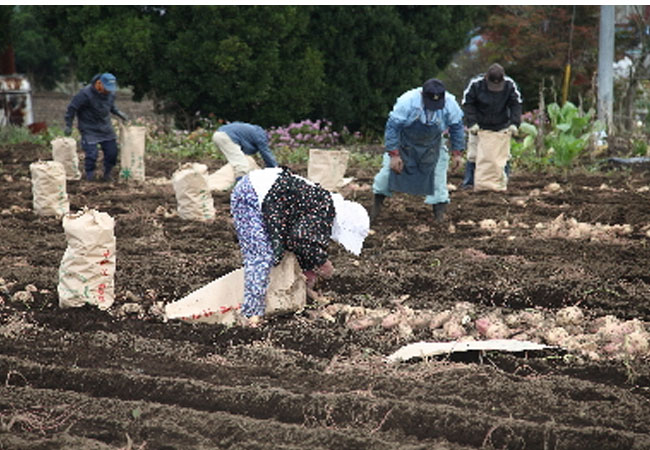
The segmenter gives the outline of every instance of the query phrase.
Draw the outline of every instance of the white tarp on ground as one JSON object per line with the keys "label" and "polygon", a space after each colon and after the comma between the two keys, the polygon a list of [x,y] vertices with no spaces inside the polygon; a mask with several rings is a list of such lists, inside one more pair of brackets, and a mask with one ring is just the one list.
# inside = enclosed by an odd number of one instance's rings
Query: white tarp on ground
{"label": "white tarp on ground", "polygon": [[447,342],[419,342],[407,345],[401,348],[386,358],[390,362],[398,362],[407,361],[414,358],[423,358],[459,352],[476,351],[495,351],[518,352],[549,349],[553,347],[528,341],[523,341],[511,339],[491,339],[493,340],[457,342],[459,341]]}

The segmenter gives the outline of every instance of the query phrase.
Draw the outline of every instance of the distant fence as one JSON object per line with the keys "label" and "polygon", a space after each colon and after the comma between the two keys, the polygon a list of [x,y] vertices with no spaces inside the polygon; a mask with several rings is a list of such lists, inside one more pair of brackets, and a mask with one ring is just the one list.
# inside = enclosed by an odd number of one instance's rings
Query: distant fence
{"label": "distant fence", "polygon": [[[34,122],[46,122],[48,126],[53,126],[64,127],[64,118],[67,107],[72,97],[71,95],[55,92],[36,92],[32,94],[32,106]],[[140,116],[144,117],[151,118],[156,116],[153,110],[153,102],[149,100],[145,100],[141,102],[133,102],[129,94],[118,93],[115,105],[133,119]]]}

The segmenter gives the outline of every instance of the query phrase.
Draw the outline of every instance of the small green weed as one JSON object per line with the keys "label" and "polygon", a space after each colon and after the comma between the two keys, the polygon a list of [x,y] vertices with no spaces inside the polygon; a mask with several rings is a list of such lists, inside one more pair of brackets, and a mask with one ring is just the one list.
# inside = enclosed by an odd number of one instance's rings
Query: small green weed
{"label": "small green weed", "polygon": [[632,143],[632,155],[635,156],[646,156],[648,153],[648,145],[645,141],[638,139],[634,139]]}
{"label": "small green weed", "polygon": [[356,167],[366,169],[372,169],[381,167],[382,161],[382,154],[374,154],[366,152],[354,151],[357,149],[353,148],[350,151],[349,164]]}
{"label": "small green weed", "polygon": [[47,146],[49,147],[51,140],[59,136],[63,136],[63,130],[59,127],[55,126],[51,127],[44,131],[34,134],[26,127],[22,127],[11,125],[0,127],[0,143],[10,145],[29,143]]}
{"label": "small green weed", "polygon": [[9,145],[13,145],[23,143],[32,143],[35,139],[35,135],[32,134],[28,128],[15,126],[13,125],[9,125],[0,127],[0,142]]}
{"label": "small green weed", "polygon": [[306,164],[309,158],[309,152],[308,148],[303,146],[297,147],[280,146],[271,149],[274,155],[279,164],[283,165]]}

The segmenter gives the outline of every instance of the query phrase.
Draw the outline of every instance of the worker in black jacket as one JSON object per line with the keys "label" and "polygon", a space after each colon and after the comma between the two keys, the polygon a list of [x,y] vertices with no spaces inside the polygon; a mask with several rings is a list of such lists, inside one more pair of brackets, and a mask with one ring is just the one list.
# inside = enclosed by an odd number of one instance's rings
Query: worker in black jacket
{"label": "worker in black jacket", "polygon": [[[469,130],[469,134],[467,150],[467,160],[462,188],[472,188],[474,184],[474,173],[476,165],[477,141],[477,134],[480,129],[494,131],[506,130],[515,136],[521,122],[522,106],[522,98],[520,90],[514,80],[506,75],[502,66],[496,63],[491,65],[486,73],[478,75],[471,80],[463,93],[462,106],[466,124]],[[506,173],[509,173],[509,162],[506,166]]]}

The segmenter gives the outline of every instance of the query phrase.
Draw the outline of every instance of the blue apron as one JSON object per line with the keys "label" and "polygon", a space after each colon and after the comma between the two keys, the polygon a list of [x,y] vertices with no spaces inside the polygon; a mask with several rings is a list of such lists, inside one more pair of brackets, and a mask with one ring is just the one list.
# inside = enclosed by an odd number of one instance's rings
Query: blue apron
{"label": "blue apron", "polygon": [[435,167],[440,155],[441,141],[441,129],[438,121],[429,124],[425,124],[417,120],[401,131],[401,140],[400,155],[404,164],[404,168],[400,175],[391,170],[389,177],[389,190],[393,192],[401,192],[416,195],[434,195]]}

